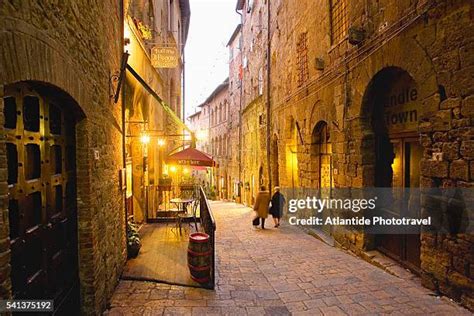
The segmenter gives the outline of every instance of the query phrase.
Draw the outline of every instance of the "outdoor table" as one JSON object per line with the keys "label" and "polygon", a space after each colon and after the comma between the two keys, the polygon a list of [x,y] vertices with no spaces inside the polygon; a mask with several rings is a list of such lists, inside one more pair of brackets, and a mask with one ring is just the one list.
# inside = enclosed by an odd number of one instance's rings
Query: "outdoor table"
{"label": "outdoor table", "polygon": [[176,204],[177,208],[182,211],[186,211],[186,208],[188,204],[194,201],[194,199],[188,198],[174,198],[170,200],[170,202]]}

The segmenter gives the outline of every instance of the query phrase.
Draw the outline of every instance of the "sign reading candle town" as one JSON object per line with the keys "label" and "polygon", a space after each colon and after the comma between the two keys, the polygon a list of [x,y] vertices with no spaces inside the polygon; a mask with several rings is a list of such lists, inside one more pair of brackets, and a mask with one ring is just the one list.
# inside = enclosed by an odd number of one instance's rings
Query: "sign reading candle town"
{"label": "sign reading candle town", "polygon": [[158,68],[174,68],[178,66],[178,53],[176,47],[158,47],[156,46],[151,49],[151,60],[153,67]]}
{"label": "sign reading candle town", "polygon": [[392,85],[384,100],[384,116],[385,124],[389,133],[410,132],[416,131],[418,126],[418,121],[422,113],[420,113],[421,108],[418,101],[418,92],[414,82],[409,76],[402,76],[395,82]]}

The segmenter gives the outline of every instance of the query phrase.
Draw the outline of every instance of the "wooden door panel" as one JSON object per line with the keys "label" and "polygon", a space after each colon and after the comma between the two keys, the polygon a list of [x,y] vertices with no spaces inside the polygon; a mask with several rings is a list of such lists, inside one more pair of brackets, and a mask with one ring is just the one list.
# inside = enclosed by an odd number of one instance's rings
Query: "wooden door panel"
{"label": "wooden door panel", "polygon": [[77,216],[75,174],[75,150],[74,117],[68,104],[52,102],[49,97],[40,94],[25,83],[5,88],[4,105],[8,176],[9,196],[9,211],[11,250],[11,273],[13,298],[22,298],[55,299],[55,306],[74,305],[77,309],[78,295]]}
{"label": "wooden door panel", "polygon": [[[387,174],[392,174],[393,200],[392,207],[382,210],[384,216],[391,217],[398,217],[403,216],[414,217],[418,217],[420,211],[419,194],[404,189],[419,188],[419,165],[422,155],[422,148],[417,139],[407,138],[403,139],[392,139],[390,140],[393,151],[393,160],[391,163],[391,169]],[[377,236],[377,246],[379,250],[417,272],[421,264],[420,257],[420,249],[421,243],[419,234],[414,234],[412,230],[403,234],[386,234]],[[387,157],[387,155],[378,154],[380,156]],[[402,215],[401,210],[406,210]]]}

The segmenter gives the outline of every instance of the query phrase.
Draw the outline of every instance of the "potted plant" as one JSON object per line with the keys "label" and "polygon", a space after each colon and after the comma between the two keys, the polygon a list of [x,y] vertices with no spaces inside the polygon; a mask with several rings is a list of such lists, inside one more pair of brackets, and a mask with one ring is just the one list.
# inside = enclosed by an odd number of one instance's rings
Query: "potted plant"
{"label": "potted plant", "polygon": [[127,250],[128,258],[134,258],[138,256],[139,251],[141,247],[141,243],[138,231],[138,226],[133,220],[133,215],[128,218],[127,225]]}

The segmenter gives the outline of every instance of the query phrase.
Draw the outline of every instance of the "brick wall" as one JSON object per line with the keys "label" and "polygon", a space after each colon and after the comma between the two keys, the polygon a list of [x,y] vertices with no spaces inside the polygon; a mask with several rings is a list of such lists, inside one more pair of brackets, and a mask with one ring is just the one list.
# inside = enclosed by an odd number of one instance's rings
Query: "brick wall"
{"label": "brick wall", "polygon": [[[92,5],[87,1],[62,2],[50,1],[3,1],[0,5],[0,18],[1,62],[0,85],[13,84],[20,81],[33,80],[65,92],[77,103],[84,117],[77,125],[77,158],[78,216],[79,256],[81,300],[84,314],[96,314],[102,311],[116,284],[126,258],[123,197],[118,184],[119,170],[122,166],[121,135],[120,127],[121,103],[114,104],[109,95],[109,76],[119,70],[122,46],[120,1],[107,0]],[[8,265],[4,265],[9,255],[7,204],[5,200],[6,188],[6,167],[4,143],[0,148],[0,195],[2,199],[0,204],[2,215],[0,222],[0,259],[3,269],[0,274],[0,292],[3,298],[11,295]],[[100,160],[94,160],[94,150],[99,152]],[[0,125],[3,126],[3,115],[1,114]]]}

